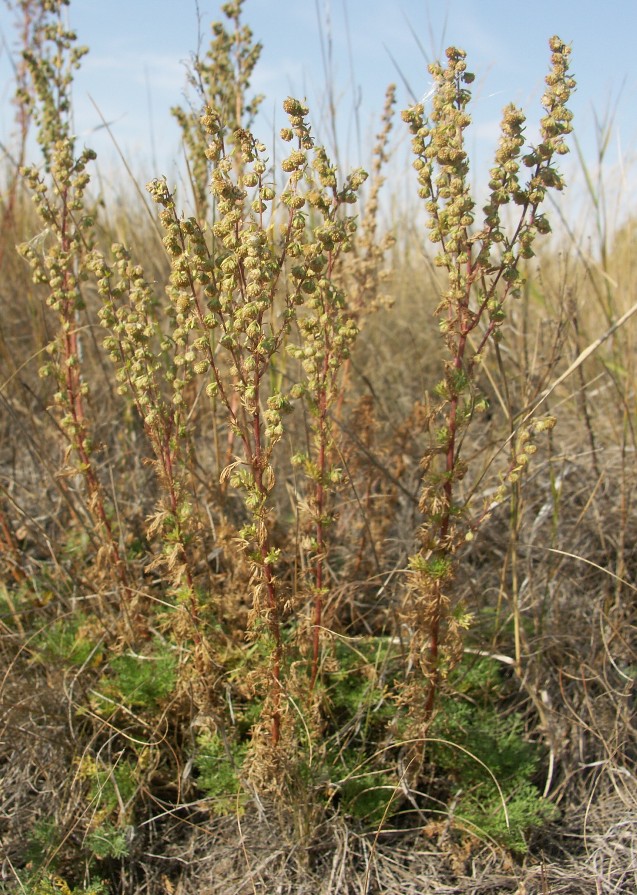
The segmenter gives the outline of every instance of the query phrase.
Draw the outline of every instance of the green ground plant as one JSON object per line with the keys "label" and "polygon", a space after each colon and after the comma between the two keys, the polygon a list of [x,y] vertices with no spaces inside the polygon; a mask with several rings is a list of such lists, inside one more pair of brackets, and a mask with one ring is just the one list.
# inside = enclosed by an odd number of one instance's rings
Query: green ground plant
{"label": "green ground plant", "polygon": [[[493,696],[502,691],[502,677],[499,664],[491,659],[479,659],[469,656],[456,669],[451,681],[451,695],[445,699],[432,727],[432,759],[456,790],[447,799],[454,804],[455,818],[478,835],[501,843],[518,853],[526,853],[529,834],[545,825],[556,813],[556,807],[542,797],[536,782],[542,752],[525,737],[524,718],[515,711],[503,713]],[[507,812],[502,810],[504,800]]]}
{"label": "green ground plant", "polygon": [[[262,48],[243,21],[243,0],[225,3],[206,56],[192,63],[189,100],[172,111],[180,127],[191,197],[183,198],[165,178],[149,179],[154,220],[138,227],[107,213],[95,193],[95,153],[78,147],[72,128],[72,81],[86,51],[63,21],[68,0],[22,2],[24,56],[17,70],[20,174],[12,172],[3,201],[2,259],[23,258],[0,282],[0,306],[13,309],[0,326],[0,391],[4,442],[0,459],[0,655],[3,686],[0,831],[7,855],[2,878],[29,895],[209,891],[284,891],[344,891],[346,872],[368,893],[385,891],[378,868],[409,864],[396,842],[429,840],[448,879],[467,880],[470,866],[511,866],[532,852],[557,815],[568,817],[566,782],[585,768],[621,768],[630,750],[631,617],[633,397],[629,388],[628,331],[610,344],[631,313],[604,291],[607,333],[584,348],[587,316],[572,314],[538,239],[550,232],[546,201],[565,186],[558,165],[571,130],[569,46],[553,36],[537,146],[525,147],[525,115],[512,104],[505,108],[485,206],[480,211],[470,188],[468,144],[473,77],[459,48],[431,67],[433,95],[404,111],[432,254],[411,225],[388,233],[380,223],[383,183],[395,175],[390,142],[397,91],[390,86],[369,168],[343,173],[315,137],[308,102],[288,96],[279,144],[264,145],[251,81]],[[596,375],[622,397],[612,422],[600,415],[583,372],[603,344],[609,347]],[[593,459],[584,465],[554,424],[562,413],[573,430],[584,431]],[[586,566],[588,605],[564,593],[578,563]],[[29,127],[36,129],[40,161],[24,165]],[[28,356],[11,353],[4,329],[22,332]],[[213,851],[225,878],[196,877]],[[611,464],[621,472],[621,508],[613,507]],[[564,384],[577,371],[581,393],[573,403]],[[626,227],[615,249],[628,254],[635,233]],[[31,310],[14,316],[18,290]],[[614,253],[604,252],[602,279],[607,280]],[[425,873],[413,884],[434,892]],[[603,520],[619,518],[617,538]]]}

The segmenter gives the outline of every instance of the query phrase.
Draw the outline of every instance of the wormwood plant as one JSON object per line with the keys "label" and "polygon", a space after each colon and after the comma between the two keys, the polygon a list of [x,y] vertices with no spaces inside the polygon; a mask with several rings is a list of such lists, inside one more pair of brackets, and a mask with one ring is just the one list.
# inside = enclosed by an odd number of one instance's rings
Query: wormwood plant
{"label": "wormwood plant", "polygon": [[197,104],[190,108],[175,107],[171,110],[181,129],[198,220],[203,221],[211,209],[212,198],[209,188],[211,161],[206,154],[208,136],[201,120],[201,109],[207,105],[215,108],[227,126],[229,141],[239,127],[251,128],[263,97],[255,96],[247,100],[252,74],[261,54],[262,44],[253,42],[251,29],[241,21],[244,0],[233,0],[222,5],[221,10],[227,20],[227,25],[222,21],[213,21],[211,28],[213,36],[204,59],[195,56],[189,78],[190,85],[194,90]]}
{"label": "wormwood plant", "polygon": [[[15,116],[18,134],[17,146],[10,158],[12,168],[6,192],[2,199],[1,222],[3,232],[8,233],[16,222],[18,209],[19,189],[21,182],[20,169],[25,165],[28,138],[32,122],[32,97],[30,93],[29,70],[26,60],[22,58],[17,61],[15,68],[16,89],[14,99],[16,110]],[[46,11],[37,0],[22,0],[18,4],[10,0],[5,0],[6,7],[15,11],[15,24],[20,36],[21,46],[36,48],[43,38],[42,21],[46,15]],[[0,264],[8,245],[0,245]],[[7,149],[4,145],[2,150],[8,154]]]}
{"label": "wormwood plant", "polygon": [[84,482],[89,517],[93,523],[88,527],[96,553],[97,565],[106,569],[120,591],[120,604],[127,622],[127,637],[135,637],[133,594],[112,511],[95,464],[95,448],[88,409],[89,383],[83,375],[82,313],[85,309],[82,283],[86,276],[86,256],[93,239],[94,219],[86,210],[85,192],[89,182],[88,165],[97,156],[88,148],[76,154],[76,141],[71,129],[71,87],[74,73],[88,48],[76,45],[76,34],[63,25],[62,10],[70,0],[49,0],[43,4],[23,56],[29,72],[31,90],[21,88],[17,99],[37,126],[37,138],[43,157],[42,171],[35,165],[23,167],[21,173],[32,192],[33,200],[43,231],[18,249],[31,266],[34,283],[45,287],[47,304],[57,320],[57,333],[45,349],[50,359],[40,368],[40,375],[55,380],[53,403],[60,430],[66,441],[64,478],[79,476]]}
{"label": "wormwood plant", "polygon": [[[336,474],[326,465],[326,410],[335,376],[356,332],[346,312],[344,297],[334,281],[334,266],[340,253],[349,249],[356,222],[341,211],[353,201],[366,175],[361,170],[353,172],[338,189],[335,171],[322,147],[315,147],[307,120],[308,108],[292,97],[283,104],[291,125],[283,130],[283,139],[297,144],[280,164],[288,180],[277,198],[274,182],[268,177],[264,145],[245,129],[237,129],[227,141],[228,128],[217,111],[209,106],[201,118],[210,140],[206,152],[213,165],[211,187],[217,215],[208,241],[205,228],[194,218],[179,218],[173,197],[163,181],[154,181],[149,187],[167,233],[165,242],[172,264],[170,295],[176,326],[171,335],[179,350],[180,377],[173,382],[173,403],[181,405],[186,386],[198,377],[207,377],[206,395],[222,405],[242,451],[223,472],[223,478],[242,493],[251,519],[238,534],[253,567],[252,633],[270,644],[270,685],[263,716],[270,718],[271,743],[277,746],[281,737],[285,657],[283,624],[291,606],[276,572],[282,551],[272,543],[271,518],[274,509],[271,497],[275,482],[273,457],[284,431],[283,416],[291,410],[291,401],[306,395],[317,410],[317,461],[310,469],[319,489],[325,488]],[[301,363],[305,375],[285,393],[281,388],[277,364],[295,322],[302,340],[288,349]],[[308,229],[304,207],[316,218],[313,227]],[[319,496],[319,524],[323,524],[321,496]],[[302,192],[304,178],[310,186]]]}
{"label": "wormwood plant", "polygon": [[[171,269],[168,291],[170,331],[163,332],[153,311],[153,291],[123,245],[113,245],[114,265],[96,251],[88,259],[104,303],[99,315],[109,334],[104,343],[117,367],[121,391],[131,395],[153,449],[159,481],[166,495],[148,529],[163,546],[154,563],[166,569],[175,598],[188,609],[196,645],[207,642],[200,616],[203,603],[209,621],[213,600],[198,587],[193,570],[193,541],[200,531],[186,474],[190,400],[203,389],[212,406],[212,420],[220,406],[237,447],[220,479],[242,495],[249,521],[237,533],[251,564],[253,605],[249,624],[251,637],[261,642],[270,658],[254,670],[252,693],[264,698],[263,719],[269,718],[271,744],[279,746],[283,715],[287,712],[285,670],[297,648],[304,652],[303,637],[311,637],[311,671],[303,689],[312,692],[318,675],[326,527],[329,523],[328,495],[341,479],[332,457],[333,424],[327,415],[338,393],[339,374],[357,332],[338,281],[338,260],[351,247],[356,221],[347,212],[367,174],[355,170],[339,187],[334,167],[321,147],[314,146],[304,104],[291,98],[283,104],[291,125],[281,133],[284,141],[296,144],[280,165],[287,180],[278,193],[268,167],[265,146],[245,128],[230,128],[217,110],[207,105],[200,122],[208,138],[206,156],[211,165],[212,224],[178,214],[175,199],[165,181],[155,180],[147,187],[159,207]],[[313,606],[311,623],[299,625],[305,607],[280,580],[281,549],[273,543],[275,451],[284,433],[283,419],[295,400],[305,400],[314,423],[310,450],[294,457],[311,484],[310,519],[316,533],[313,543],[313,577],[304,596]],[[298,362],[294,378],[282,389],[286,354]],[[206,690],[209,665],[197,667],[202,688]],[[288,636],[296,623],[297,641]]]}
{"label": "wormwood plant", "polygon": [[[469,166],[464,134],[471,121],[468,112],[474,75],[466,70],[465,53],[455,48],[448,49],[446,68],[437,63],[429,67],[435,86],[430,114],[422,102],[402,113],[411,133],[420,193],[428,214],[429,240],[439,247],[433,263],[443,272],[447,284],[436,311],[447,355],[443,376],[430,400],[427,424],[431,443],[422,461],[424,476],[420,505],[424,520],[420,533],[421,547],[411,558],[412,582],[403,617],[411,632],[411,653],[416,670],[403,695],[424,743],[442,683],[461,652],[460,630],[470,622],[463,607],[452,607],[451,592],[457,553],[488,515],[491,506],[504,499],[508,485],[518,479],[534,450],[533,436],[554,426],[554,419],[523,420],[511,436],[512,458],[494,501],[472,516],[471,490],[461,490],[468,466],[464,458],[466,440],[475,415],[485,410],[487,402],[479,387],[480,366],[491,343],[499,341],[507,303],[519,296],[524,279],[521,265],[532,256],[535,237],[550,232],[550,224],[541,209],[549,190],[562,190],[564,185],[555,163],[568,149],[564,138],[571,130],[572,113],[565,107],[575,83],[568,73],[569,49],[557,36],[549,41],[552,63],[542,101],[545,113],[540,123],[541,142],[523,154],[525,115],[512,104],[504,109],[499,146],[489,180],[490,195],[479,224],[468,180]],[[514,207],[510,222],[505,220],[504,210],[509,204]]]}

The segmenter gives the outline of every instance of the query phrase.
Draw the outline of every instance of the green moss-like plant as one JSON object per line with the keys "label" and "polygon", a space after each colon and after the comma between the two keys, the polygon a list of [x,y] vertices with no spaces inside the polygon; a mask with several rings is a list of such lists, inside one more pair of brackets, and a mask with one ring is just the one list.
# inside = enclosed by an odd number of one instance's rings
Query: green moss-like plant
{"label": "green moss-like plant", "polygon": [[34,641],[34,651],[36,660],[48,666],[52,663],[81,667],[90,660],[93,654],[94,661],[98,662],[100,657],[99,643],[93,636],[86,617],[81,612],[74,615],[60,619],[43,629]]}
{"label": "green moss-like plant", "polygon": [[114,657],[110,662],[110,670],[108,676],[103,679],[100,692],[110,700],[136,710],[154,710],[160,702],[170,694],[175,687],[177,658],[168,645],[154,640],[152,650],[147,654],[139,654],[129,653]]}
{"label": "green moss-like plant", "polygon": [[528,782],[522,782],[512,791],[508,786],[505,795],[507,811],[505,816],[501,796],[496,787],[485,780],[475,791],[460,797],[456,804],[454,816],[460,826],[465,826],[471,832],[490,839],[518,854],[527,853],[529,835],[555,817],[558,810],[553,804],[541,797],[536,786]]}
{"label": "green moss-like plant", "polygon": [[92,880],[85,886],[71,887],[64,877],[50,872],[42,873],[38,872],[20,880],[20,890],[23,895],[106,895],[108,885],[102,880]]}
{"label": "green moss-like plant", "polygon": [[534,781],[541,759],[540,748],[526,739],[523,719],[519,713],[504,709],[498,702],[498,694],[501,687],[499,663],[485,657],[476,662],[465,660],[452,677],[457,684],[456,694],[443,699],[431,731],[430,760],[451,784],[454,818],[469,830],[493,840],[519,853],[526,852],[528,835],[532,830],[540,828],[555,815],[555,807],[542,797]]}
{"label": "green moss-like plant", "polygon": [[389,813],[392,802],[396,794],[396,777],[395,772],[388,770],[355,773],[340,786],[341,802],[343,812],[363,822],[367,826],[374,828],[383,822]]}
{"label": "green moss-like plant", "polygon": [[105,821],[97,827],[89,832],[86,838],[86,846],[94,857],[100,860],[107,858],[121,858],[126,856],[129,850],[125,830],[118,827],[108,821]]}
{"label": "green moss-like plant", "polygon": [[245,801],[245,794],[238,775],[246,752],[246,746],[231,747],[215,734],[203,734],[198,739],[195,766],[199,774],[198,783],[199,787],[210,800],[213,813],[219,815],[229,814],[241,809]]}

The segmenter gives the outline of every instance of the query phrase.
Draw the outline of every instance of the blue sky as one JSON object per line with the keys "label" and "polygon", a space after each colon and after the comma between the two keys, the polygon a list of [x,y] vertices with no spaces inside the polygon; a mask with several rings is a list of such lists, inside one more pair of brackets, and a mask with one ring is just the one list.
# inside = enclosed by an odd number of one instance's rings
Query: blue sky
{"label": "blue sky", "polygon": [[[467,50],[469,67],[476,75],[472,148],[478,166],[488,167],[502,108],[510,100],[525,107],[529,116],[529,137],[540,114],[539,102],[549,59],[547,39],[556,33],[573,46],[572,68],[579,85],[572,103],[577,133],[589,163],[595,163],[595,118],[615,114],[607,165],[630,168],[637,143],[637,54],[634,47],[637,30],[637,0],[534,0],[528,3],[495,0],[245,0],[244,17],[265,47],[254,80],[254,89],[267,95],[257,130],[269,145],[273,128],[284,124],[281,102],[288,94],[308,98],[319,138],[329,140],[326,124],[325,64],[323,50],[331,34],[332,60],[331,79],[338,104],[339,148],[344,161],[351,165],[366,164],[388,82],[398,82],[401,109],[413,101],[404,82],[420,97],[428,88],[427,58],[438,57],[450,43]],[[168,110],[183,97],[186,64],[199,42],[204,52],[209,40],[209,21],[219,17],[219,2],[199,0],[200,23],[195,0],[72,0],[68,15],[80,41],[92,49],[75,81],[76,129],[81,139],[98,151],[102,170],[108,174],[116,168],[114,150],[93,106],[90,96],[108,121],[135,174],[143,181],[159,173],[173,174],[179,134]],[[0,16],[3,45],[0,51],[0,138],[6,144],[12,127],[7,46],[13,45],[12,16],[2,2]]]}

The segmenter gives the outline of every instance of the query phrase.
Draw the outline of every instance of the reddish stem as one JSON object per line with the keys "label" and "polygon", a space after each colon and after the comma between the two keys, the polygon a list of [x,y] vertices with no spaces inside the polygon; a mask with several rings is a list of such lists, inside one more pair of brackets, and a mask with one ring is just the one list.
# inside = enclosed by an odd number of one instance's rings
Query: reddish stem
{"label": "reddish stem", "polygon": [[[451,397],[448,418],[448,437],[445,462],[444,507],[439,527],[438,544],[438,552],[442,555],[446,555],[453,499],[454,472],[456,464],[457,413],[460,397],[454,386]],[[432,718],[440,680],[439,664],[442,614],[442,600],[443,596],[441,583],[438,579],[434,585],[433,601],[434,605],[431,624],[428,662],[430,671],[427,693],[424,708],[424,720],[425,732]],[[467,292],[467,302],[460,305],[459,336],[453,366],[455,370],[461,370],[467,343],[467,337],[462,318],[467,314],[468,296]]]}
{"label": "reddish stem", "polygon": [[[272,666],[272,725],[271,730],[272,744],[275,748],[280,741],[281,713],[280,707],[281,697],[281,686],[282,644],[280,622],[280,610],[272,563],[267,558],[270,552],[270,541],[267,529],[264,525],[262,530],[258,535],[260,552],[263,566],[263,575],[266,587],[269,613],[269,627],[275,642]],[[262,445],[261,414],[257,403],[252,415],[252,422],[254,445],[251,458],[251,464],[255,483],[264,503],[268,493],[263,481],[264,458]],[[254,395],[259,396],[260,374],[258,368],[254,374]]]}
{"label": "reddish stem", "polygon": [[325,506],[325,492],[324,483],[327,455],[327,387],[326,382],[329,371],[329,351],[325,350],[321,381],[322,385],[319,400],[319,419],[318,428],[319,440],[318,463],[318,477],[315,496],[316,506],[316,548],[315,585],[316,591],[314,609],[314,618],[312,638],[312,665],[310,681],[310,693],[314,688],[318,673],[320,645],[320,631],[322,622],[323,604],[323,580],[325,549],[324,525],[323,518]]}
{"label": "reddish stem", "polygon": [[[62,311],[62,318],[64,326],[64,335],[62,344],[65,369],[64,379],[69,411],[72,419],[72,442],[78,456],[87,487],[91,505],[106,536],[114,567],[125,595],[124,611],[132,628],[131,620],[128,616],[128,603],[133,599],[125,563],[118,547],[111,523],[106,512],[101,484],[97,478],[88,447],[88,435],[82,395],[82,382],[79,358],[79,345],[76,324],[76,309],[73,302],[67,300]],[[62,195],[62,212],[60,232],[60,241],[63,254],[67,257],[71,249],[71,240],[68,234],[68,226],[70,217],[68,209],[68,191]],[[75,291],[78,282],[67,268],[63,275],[63,290],[66,295]]]}

